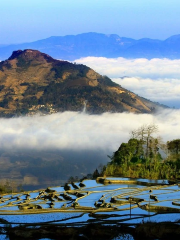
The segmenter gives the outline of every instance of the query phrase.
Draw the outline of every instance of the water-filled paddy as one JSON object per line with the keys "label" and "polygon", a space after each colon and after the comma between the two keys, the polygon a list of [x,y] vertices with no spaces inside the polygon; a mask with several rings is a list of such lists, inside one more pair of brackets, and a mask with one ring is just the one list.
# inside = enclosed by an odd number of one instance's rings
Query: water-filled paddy
{"label": "water-filled paddy", "polygon": [[[177,205],[180,201],[180,188],[176,185],[168,185],[167,181],[155,180],[150,182],[156,185],[152,186],[139,185],[128,182],[132,180],[128,178],[107,178],[108,181],[113,179],[116,181],[120,180],[120,183],[110,183],[105,185],[94,180],[86,180],[81,183],[69,184],[71,188],[68,190],[63,187],[53,187],[39,191],[30,192],[15,194],[1,195],[0,204],[0,218],[10,223],[15,224],[23,223],[34,224],[49,222],[57,223],[59,222],[68,224],[82,222],[87,223],[90,221],[106,221],[110,223],[114,221],[128,223],[139,223],[143,221],[155,221],[159,222],[164,221],[177,221],[179,218],[180,206]],[[148,183],[149,180],[139,179],[137,181]],[[157,210],[151,208],[156,206],[162,208]],[[173,202],[178,203],[174,205],[171,203]],[[76,190],[74,186],[79,186]],[[170,211],[173,207],[173,212]]]}

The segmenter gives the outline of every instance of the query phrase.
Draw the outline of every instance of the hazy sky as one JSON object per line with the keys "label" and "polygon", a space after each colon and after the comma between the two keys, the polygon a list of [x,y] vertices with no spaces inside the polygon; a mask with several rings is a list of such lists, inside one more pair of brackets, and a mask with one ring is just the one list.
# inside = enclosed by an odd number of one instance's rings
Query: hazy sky
{"label": "hazy sky", "polygon": [[29,1],[23,0],[2,0],[0,10],[1,21],[0,22],[0,44],[5,43],[16,43],[32,41],[53,36],[60,36],[72,34],[77,34],[87,32],[97,32],[109,34],[111,33],[115,33],[121,36],[131,37],[137,39],[145,37],[163,39],[165,39],[172,35],[179,34],[180,32],[179,18],[180,14],[180,0],[105,0],[33,0]]}

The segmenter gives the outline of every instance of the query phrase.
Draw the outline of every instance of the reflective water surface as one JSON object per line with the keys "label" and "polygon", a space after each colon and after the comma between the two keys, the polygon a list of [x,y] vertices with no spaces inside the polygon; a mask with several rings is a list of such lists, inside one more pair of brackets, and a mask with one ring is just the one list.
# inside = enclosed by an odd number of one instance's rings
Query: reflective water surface
{"label": "reflective water surface", "polygon": [[[180,222],[180,189],[178,184],[168,185],[166,181],[156,181],[158,185],[150,186],[139,185],[132,183],[126,183],[126,180],[130,181],[127,177],[123,183],[110,183],[105,185],[94,180],[86,180],[82,182],[68,184],[64,187],[53,187],[38,191],[15,194],[1,195],[0,202],[0,223],[2,227],[5,224],[10,224],[14,226],[21,224],[61,223],[66,224],[75,224],[82,223],[87,224],[91,222],[95,222],[112,224],[119,223],[134,224],[151,221],[160,222],[170,221],[171,222]],[[140,179],[137,181],[143,181],[148,183],[148,180]],[[116,178],[114,179],[117,180],[123,181],[123,178]],[[112,180],[113,178],[107,178],[108,180]],[[123,239],[121,235],[119,239]]]}

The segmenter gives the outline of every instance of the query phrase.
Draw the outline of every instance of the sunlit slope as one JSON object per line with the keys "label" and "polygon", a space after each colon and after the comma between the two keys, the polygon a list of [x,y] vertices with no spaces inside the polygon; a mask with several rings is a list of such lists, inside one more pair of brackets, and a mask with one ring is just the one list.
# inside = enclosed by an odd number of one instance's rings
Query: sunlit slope
{"label": "sunlit slope", "polygon": [[125,111],[139,113],[150,113],[156,109],[158,105],[146,100],[123,88],[119,85],[113,82],[107,76],[102,76],[87,66],[60,60],[55,60],[48,55],[35,50],[14,51],[9,59],[0,63],[0,116],[9,116],[25,114],[33,114],[40,111],[46,114],[49,113],[67,111],[82,111],[85,102],[87,102],[87,111],[90,113],[117,112],[123,112]]}

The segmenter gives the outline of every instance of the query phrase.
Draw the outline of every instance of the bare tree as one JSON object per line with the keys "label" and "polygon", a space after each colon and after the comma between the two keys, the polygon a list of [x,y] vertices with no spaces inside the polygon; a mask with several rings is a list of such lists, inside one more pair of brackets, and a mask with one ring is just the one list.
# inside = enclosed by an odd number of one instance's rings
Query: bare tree
{"label": "bare tree", "polygon": [[[132,131],[131,133],[131,137],[142,141],[142,143],[144,146],[145,152],[145,156],[146,158],[150,157],[150,153],[154,152],[153,149],[155,150],[155,147],[157,151],[158,139],[159,138],[155,138],[153,135],[158,132],[158,126],[154,124],[149,124],[151,125],[144,125],[137,129]],[[157,145],[156,146],[156,147],[153,146]]]}

